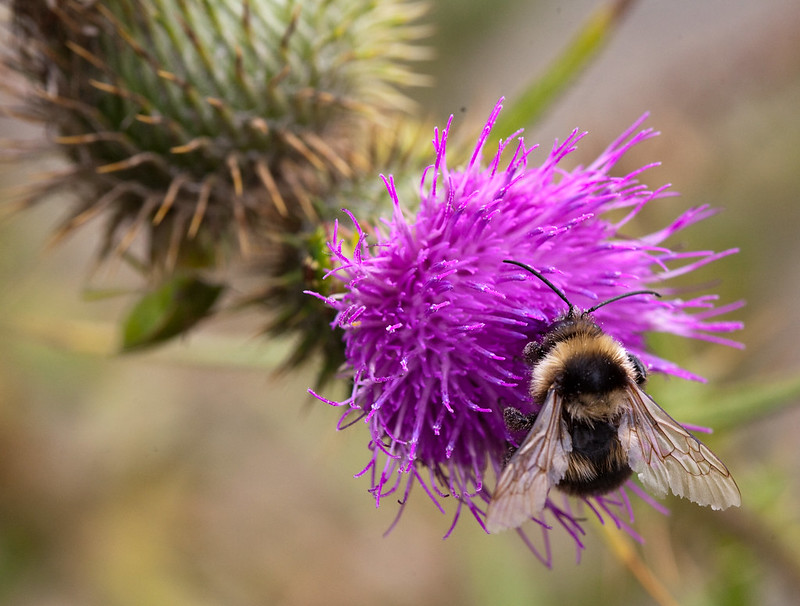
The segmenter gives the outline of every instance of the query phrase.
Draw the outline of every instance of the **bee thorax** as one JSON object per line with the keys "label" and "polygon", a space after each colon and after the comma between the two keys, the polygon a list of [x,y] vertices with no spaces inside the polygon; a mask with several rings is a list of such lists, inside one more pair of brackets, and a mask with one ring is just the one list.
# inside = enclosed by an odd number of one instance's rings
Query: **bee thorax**
{"label": "bee thorax", "polygon": [[579,333],[571,335],[552,345],[544,357],[533,368],[531,388],[532,394],[537,401],[542,402],[548,391],[553,388],[564,400],[567,405],[604,401],[609,405],[617,400],[616,392],[626,389],[630,381],[636,381],[636,372],[625,350],[614,339],[602,333],[598,334]]}

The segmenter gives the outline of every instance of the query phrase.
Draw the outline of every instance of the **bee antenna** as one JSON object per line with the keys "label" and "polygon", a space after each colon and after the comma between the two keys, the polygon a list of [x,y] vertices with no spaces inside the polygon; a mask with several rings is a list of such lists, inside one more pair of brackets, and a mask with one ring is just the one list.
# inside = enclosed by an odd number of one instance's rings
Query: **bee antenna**
{"label": "bee antenna", "polygon": [[[559,296],[569,307],[568,315],[572,315],[575,309],[574,305],[570,302],[565,293],[553,284],[539,272],[526,264],[513,260],[504,260],[503,262],[521,267],[538,278]],[[634,292],[629,294],[635,294]]]}
{"label": "bee antenna", "polygon": [[640,290],[638,291],[634,291],[622,294],[602,302],[586,310],[584,313],[588,314],[593,312],[602,307],[608,304],[619,300],[625,298],[632,296],[647,294],[660,298],[661,296],[660,294],[654,291],[648,290]]}

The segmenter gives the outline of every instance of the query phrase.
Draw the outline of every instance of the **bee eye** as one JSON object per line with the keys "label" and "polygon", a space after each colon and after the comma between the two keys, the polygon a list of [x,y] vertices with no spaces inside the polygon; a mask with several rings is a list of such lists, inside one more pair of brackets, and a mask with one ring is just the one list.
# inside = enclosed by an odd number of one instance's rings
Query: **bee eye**
{"label": "bee eye", "polygon": [[636,356],[632,354],[628,353],[628,358],[632,364],[636,375],[635,379],[637,384],[641,385],[645,383],[647,376],[647,372],[646,368],[640,359]]}

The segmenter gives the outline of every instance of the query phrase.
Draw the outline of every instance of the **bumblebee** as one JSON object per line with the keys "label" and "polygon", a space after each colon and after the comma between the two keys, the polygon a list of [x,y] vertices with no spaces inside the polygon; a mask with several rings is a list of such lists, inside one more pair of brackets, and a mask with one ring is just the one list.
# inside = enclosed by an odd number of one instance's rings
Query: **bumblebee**
{"label": "bumblebee", "polygon": [[590,315],[598,308],[628,296],[658,294],[652,291],[636,291],[612,298],[584,311],[577,310],[564,293],[533,268],[515,261],[505,261],[531,272],[568,304],[568,313],[549,326],[541,340],[527,344],[524,356],[532,371],[530,390],[532,399],[542,407],[534,415],[526,416],[511,407],[503,413],[509,430],[530,430],[504,467],[487,510],[486,528],[491,533],[517,527],[532,517],[540,520],[552,487],[579,497],[599,496],[619,488],[635,471],[646,490],[663,497],[668,491],[702,505],[718,509],[741,505],[740,492],[728,469],[711,451],[664,411],[644,390],[646,370],[641,361],[597,325]]}

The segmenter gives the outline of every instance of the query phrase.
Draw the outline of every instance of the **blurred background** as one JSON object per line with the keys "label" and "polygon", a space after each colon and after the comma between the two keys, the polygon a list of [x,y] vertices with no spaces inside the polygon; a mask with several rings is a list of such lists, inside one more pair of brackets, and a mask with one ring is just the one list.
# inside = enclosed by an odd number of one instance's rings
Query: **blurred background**
{"label": "blurred background", "polygon": [[[714,418],[715,433],[705,440],[734,472],[744,497],[740,511],[713,512],[670,497],[666,517],[637,500],[635,529],[646,539],[642,546],[592,523],[580,565],[569,538],[557,535],[553,570],[546,570],[514,535],[487,536],[466,518],[447,541],[440,539],[450,524],[418,491],[393,533],[383,537],[397,510],[391,500],[376,510],[365,479],[351,478],[367,461],[367,432],[359,425],[337,434],[338,412],[307,397],[315,369],[274,376],[268,369],[286,348],[284,342],[262,343],[246,314],[219,318],[188,338],[149,353],[113,356],[118,321],[131,304],[125,297],[86,301],[82,290],[97,278],[89,269],[100,237],[93,223],[54,248],[46,247],[49,234],[66,212],[56,199],[0,222],[0,603],[20,605],[385,604],[539,604],[572,603],[789,604],[800,591],[800,441],[800,408],[791,404]],[[745,349],[654,338],[656,352],[709,379],[705,386],[655,378],[651,391],[665,408],[681,421],[707,420],[718,396],[751,385],[784,385],[800,370],[800,322],[794,313],[800,290],[798,275],[800,208],[800,5],[794,0],[656,1],[636,2],[607,47],[541,122],[526,131],[526,140],[547,147],[577,127],[590,131],[577,153],[587,163],[644,111],[661,136],[630,151],[619,171],[661,160],[643,179],[653,188],[669,181],[681,195],[649,207],[632,229],[638,235],[660,228],[687,207],[707,203],[724,211],[680,234],[672,248],[741,250],[678,283],[705,285],[725,302],[746,299],[747,306],[724,319],[743,320],[747,327],[735,336]],[[433,0],[429,17],[437,28],[429,42],[437,56],[423,66],[436,84],[413,93],[431,124],[443,124],[452,112],[457,123],[481,125],[500,95],[512,99],[559,53],[598,3],[587,0],[560,2]],[[0,137],[38,137],[33,127],[3,118]],[[2,166],[2,188],[20,185],[29,177],[21,167]],[[232,365],[202,358],[202,350],[229,347]],[[102,283],[126,284],[126,270],[102,269]]]}

